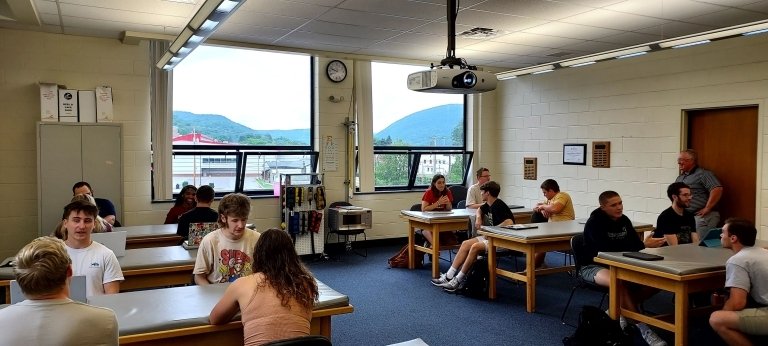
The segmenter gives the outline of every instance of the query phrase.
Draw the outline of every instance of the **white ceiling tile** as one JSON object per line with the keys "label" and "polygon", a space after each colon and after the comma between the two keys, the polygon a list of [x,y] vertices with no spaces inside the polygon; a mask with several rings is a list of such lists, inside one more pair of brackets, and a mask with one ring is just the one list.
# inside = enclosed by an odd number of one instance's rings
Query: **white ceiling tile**
{"label": "white ceiling tile", "polygon": [[60,25],[60,19],[58,15],[56,14],[39,14],[40,19],[43,25]]}
{"label": "white ceiling tile", "polygon": [[719,11],[725,8],[722,6],[698,2],[691,0],[629,0],[604,8],[609,10],[667,19],[674,19],[679,20],[692,16],[696,16]]}
{"label": "white ceiling tile", "polygon": [[612,43],[620,45],[626,47],[655,41],[660,40],[659,35],[654,35],[645,33],[633,32],[624,32],[619,34],[600,38],[597,41]]}
{"label": "white ceiling tile", "polygon": [[746,6],[756,2],[756,0],[694,0],[694,1],[703,3],[712,4],[723,6]]}
{"label": "white ceiling tile", "polygon": [[742,8],[746,10],[754,11],[759,12],[766,14],[768,14],[768,0],[762,0],[764,1],[760,1],[745,5]]}
{"label": "white ceiling tile", "polygon": [[373,13],[401,16],[420,19],[434,20],[446,17],[446,9],[445,4],[441,5],[405,0],[348,0],[337,6],[341,8]]}
{"label": "white ceiling tile", "polygon": [[34,3],[35,7],[39,14],[58,14],[58,8],[55,2],[54,1],[40,0],[35,0]]}
{"label": "white ceiling tile", "polygon": [[598,39],[598,38],[621,33],[621,31],[604,28],[566,23],[558,22],[552,22],[547,24],[524,30],[524,32],[529,33],[553,36],[559,36],[577,39]]}
{"label": "white ceiling tile", "polygon": [[729,9],[700,16],[687,18],[686,21],[698,24],[707,25],[705,24],[713,25],[718,28],[727,27],[748,22],[763,20],[768,18],[765,14],[737,9]]}
{"label": "white ceiling tile", "polygon": [[469,44],[464,47],[467,49],[471,49],[477,51],[482,51],[493,52],[516,55],[532,55],[536,56],[540,55],[551,50],[551,48],[527,46],[525,45],[519,45],[501,42],[486,41],[473,44]]}
{"label": "white ceiling tile", "polygon": [[281,16],[277,15],[261,13],[245,13],[237,12],[221,25],[222,28],[226,28],[232,25],[246,25],[277,28],[293,30],[307,23],[308,19]]}
{"label": "white ceiling tile", "polygon": [[377,41],[386,39],[400,34],[403,31],[398,31],[372,28],[354,25],[340,24],[322,21],[314,20],[301,27],[301,31],[311,32],[321,34],[362,38]]}
{"label": "white ceiling tile", "polygon": [[[457,24],[473,27],[482,27],[506,31],[507,32],[515,32],[539,25],[547,23],[547,20],[538,19],[487,12],[471,10],[460,11],[457,17]],[[462,32],[457,29],[457,33]]]}
{"label": "white ceiling tile", "polygon": [[99,20],[150,25],[182,27],[188,22],[187,18],[146,13],[124,10],[90,7],[80,5],[60,4],[60,7],[62,16]]}
{"label": "white ceiling tile", "polygon": [[660,26],[637,30],[635,32],[648,34],[658,37],[655,41],[693,34],[693,33],[709,31],[714,29],[714,27],[682,22],[673,21]]}
{"label": "white ceiling tile", "polygon": [[[323,4],[311,4],[304,1],[299,2],[291,1],[263,0],[248,0],[237,11],[237,13],[241,12],[250,13],[257,13],[270,14],[288,17],[311,19],[315,18],[328,11],[332,5],[320,6]],[[337,0],[333,2],[341,2]]]}
{"label": "white ceiling tile", "polygon": [[496,41],[521,45],[548,48],[557,48],[565,45],[572,44],[585,41],[584,40],[553,36],[535,34],[522,32],[519,32],[498,37],[492,39],[492,41]]}
{"label": "white ceiling tile", "polygon": [[75,31],[80,33],[88,31],[82,29],[88,29],[93,30],[95,36],[104,37],[102,33],[106,31],[119,33],[114,37],[118,38],[121,31],[133,31],[155,33],[163,33],[164,26],[143,24],[121,22],[75,17],[63,16],[62,21],[64,25],[64,31],[68,34]]}
{"label": "white ceiling tile", "polygon": [[344,53],[354,53],[360,50],[355,47],[351,47],[339,45],[327,44],[315,41],[291,40],[282,40],[278,42],[282,46],[305,49],[324,51]]}
{"label": "white ceiling tile", "polygon": [[597,52],[608,51],[626,47],[628,46],[624,45],[613,43],[593,41],[585,41],[585,42],[564,46],[559,48],[566,51],[581,52],[587,53],[590,52]]}
{"label": "white ceiling tile", "polygon": [[374,43],[378,42],[379,40],[335,35],[321,34],[303,31],[294,31],[284,37],[282,40],[291,41],[297,41],[310,43],[314,42],[327,45],[335,45],[349,47],[359,47],[357,48],[367,47]]}
{"label": "white ceiling tile", "polygon": [[620,12],[597,9],[559,20],[562,22],[614,29],[628,31],[647,27],[660,25],[668,22],[663,19],[637,15]]}
{"label": "white ceiling tile", "polygon": [[90,7],[95,9],[114,10],[118,10],[151,14],[155,14],[171,16],[177,16],[187,18],[191,18],[204,1],[198,0],[196,4],[190,4],[177,2],[157,0],[132,0],[128,1],[122,0],[58,0],[59,6],[70,5],[77,5],[83,7]]}
{"label": "white ceiling tile", "polygon": [[214,33],[213,37],[220,40],[219,35],[233,36],[231,35],[240,36],[243,38],[251,37],[258,40],[260,44],[267,40],[276,40],[286,35],[292,31],[279,28],[257,26],[253,25],[248,25],[227,23],[227,25],[222,27]]}
{"label": "white ceiling tile", "polygon": [[591,8],[572,4],[568,2],[555,2],[547,0],[490,0],[471,8],[474,10],[478,10],[518,16],[549,20],[556,20],[568,17],[591,10]]}
{"label": "white ceiling tile", "polygon": [[367,26],[371,26],[382,29],[392,29],[406,31],[430,22],[418,19],[388,15],[342,9],[332,9],[317,18],[324,21],[355,25]]}
{"label": "white ceiling tile", "polygon": [[[421,33],[433,34],[447,36],[447,22],[441,21],[437,21],[435,22],[431,22],[427,24],[418,27],[410,31]],[[464,25],[456,24],[455,28],[455,32],[461,32],[475,28],[472,26]]]}

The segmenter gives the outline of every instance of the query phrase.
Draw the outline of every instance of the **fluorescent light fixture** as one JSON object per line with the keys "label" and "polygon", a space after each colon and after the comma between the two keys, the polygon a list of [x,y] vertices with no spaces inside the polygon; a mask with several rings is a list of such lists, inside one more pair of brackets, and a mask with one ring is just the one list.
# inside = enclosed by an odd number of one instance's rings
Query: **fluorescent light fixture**
{"label": "fluorescent light fixture", "polygon": [[616,50],[606,52],[560,62],[559,64],[564,67],[583,66],[602,60],[617,58],[624,58],[634,56],[643,55],[652,49],[647,45],[639,46]]}
{"label": "fluorescent light fixture", "polygon": [[206,0],[181,32],[171,44],[168,50],[156,64],[156,67],[167,70],[171,70],[198,46],[204,42],[239,6],[243,4],[246,0]]}
{"label": "fluorescent light fixture", "polygon": [[676,49],[678,48],[682,48],[710,43],[712,41],[708,40],[701,40],[699,41],[698,41],[682,44],[671,47],[672,48]]}
{"label": "fluorescent light fixture", "polygon": [[760,34],[768,32],[768,29],[760,29],[762,30],[758,30],[745,33],[742,35],[746,36]]}
{"label": "fluorescent light fixture", "polygon": [[554,71],[554,69],[546,69],[548,70],[544,70],[531,73],[533,75],[547,73]]}
{"label": "fluorescent light fixture", "polygon": [[530,74],[535,74],[533,73],[549,70],[553,70],[555,65],[549,64],[547,65],[542,65],[526,68],[516,70],[497,74],[497,79],[502,80],[513,78],[521,75]]}
{"label": "fluorescent light fixture", "polygon": [[644,55],[648,53],[647,51],[642,51],[644,52],[637,52],[624,55],[622,55],[615,58],[617,59],[622,59],[634,57]]}
{"label": "fluorescent light fixture", "polygon": [[570,65],[567,66],[572,67],[578,67],[585,66],[597,63],[594,61],[588,61],[586,62]]}

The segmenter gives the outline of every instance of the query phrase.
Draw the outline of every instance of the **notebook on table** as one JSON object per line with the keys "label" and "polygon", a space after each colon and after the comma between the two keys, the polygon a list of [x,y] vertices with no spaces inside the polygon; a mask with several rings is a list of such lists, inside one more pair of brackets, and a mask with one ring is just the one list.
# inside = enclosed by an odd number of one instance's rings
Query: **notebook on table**
{"label": "notebook on table", "polygon": [[704,238],[700,241],[699,245],[702,246],[714,248],[717,247],[722,247],[721,238],[722,228],[713,228],[708,231]]}
{"label": "notebook on table", "polygon": [[184,248],[189,249],[193,249],[198,248],[204,236],[218,228],[218,223],[214,222],[209,222],[205,223],[190,223],[188,239],[182,244]]}
{"label": "notebook on table", "polygon": [[105,246],[114,252],[115,256],[120,257],[125,256],[126,251],[127,231],[115,231],[111,232],[99,233],[94,233],[91,235],[91,239]]}

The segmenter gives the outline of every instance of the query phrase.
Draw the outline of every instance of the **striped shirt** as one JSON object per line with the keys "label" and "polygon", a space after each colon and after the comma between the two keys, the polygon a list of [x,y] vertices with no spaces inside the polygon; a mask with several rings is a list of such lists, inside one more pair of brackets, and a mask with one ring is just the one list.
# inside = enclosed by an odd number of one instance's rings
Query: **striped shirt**
{"label": "striped shirt", "polygon": [[684,173],[678,176],[675,182],[682,182],[686,184],[690,187],[692,195],[692,199],[689,206],[686,210],[695,213],[706,206],[709,196],[711,190],[717,187],[721,187],[721,184],[712,172],[696,166],[689,172]]}

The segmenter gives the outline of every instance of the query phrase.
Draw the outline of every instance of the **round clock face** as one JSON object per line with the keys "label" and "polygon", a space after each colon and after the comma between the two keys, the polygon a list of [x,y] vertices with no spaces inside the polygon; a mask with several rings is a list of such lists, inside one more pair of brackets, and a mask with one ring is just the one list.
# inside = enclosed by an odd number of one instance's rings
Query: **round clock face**
{"label": "round clock face", "polygon": [[326,72],[329,79],[334,82],[341,82],[346,78],[347,74],[347,69],[345,64],[341,61],[337,60],[332,60],[327,66]]}

